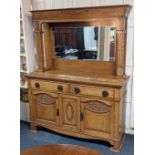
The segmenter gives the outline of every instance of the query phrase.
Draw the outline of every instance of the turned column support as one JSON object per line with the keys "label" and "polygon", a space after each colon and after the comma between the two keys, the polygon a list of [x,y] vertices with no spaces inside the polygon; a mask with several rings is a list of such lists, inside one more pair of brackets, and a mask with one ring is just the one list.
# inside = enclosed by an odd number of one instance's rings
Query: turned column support
{"label": "turned column support", "polygon": [[126,54],[125,50],[127,49],[125,49],[126,45],[125,46],[126,42],[126,31],[118,31],[118,29],[116,33],[117,39],[116,39],[117,41],[116,46],[117,44],[116,51],[117,49],[116,64],[116,75],[119,76],[125,76],[125,68],[126,56],[125,52]]}
{"label": "turned column support", "polygon": [[34,32],[35,42],[37,53],[38,68],[38,71],[44,71],[44,60],[43,51],[42,36],[42,26],[41,22],[37,21],[35,21],[34,24]]}
{"label": "turned column support", "polygon": [[127,31],[126,33],[127,29],[127,18],[123,18],[122,21],[122,27],[121,29],[117,28],[116,33],[116,49],[117,53],[116,58],[116,74],[119,78],[121,76],[125,77],[125,73],[126,57],[126,35]]}
{"label": "turned column support", "polygon": [[34,24],[35,40],[37,53],[38,59],[38,71],[45,71],[49,70],[53,68],[53,62],[52,60],[54,51],[54,47],[52,47],[52,42],[54,42],[54,38],[53,35],[54,37],[53,33],[55,32],[51,31],[51,29],[49,23],[36,21],[35,20]]}

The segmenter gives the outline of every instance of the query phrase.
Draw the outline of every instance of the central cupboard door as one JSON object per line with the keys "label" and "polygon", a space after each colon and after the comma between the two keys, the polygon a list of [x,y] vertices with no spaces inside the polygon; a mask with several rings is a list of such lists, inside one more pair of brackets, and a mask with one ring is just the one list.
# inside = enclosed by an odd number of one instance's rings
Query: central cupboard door
{"label": "central cupboard door", "polygon": [[59,113],[58,98],[58,94],[42,91],[41,92],[37,91],[34,91],[32,97],[32,101],[30,102],[31,114],[31,120],[36,122],[39,123],[52,126],[59,126]]}
{"label": "central cupboard door", "polygon": [[86,134],[92,136],[100,138],[109,139],[113,138],[113,133],[114,121],[113,117],[114,111],[114,105],[112,101],[95,100],[96,99],[86,98],[82,98],[81,101],[81,131]]}
{"label": "central cupboard door", "polygon": [[78,97],[69,95],[61,95],[60,98],[59,102],[60,104],[60,124],[61,128],[66,129],[72,131],[80,131],[80,99]]}

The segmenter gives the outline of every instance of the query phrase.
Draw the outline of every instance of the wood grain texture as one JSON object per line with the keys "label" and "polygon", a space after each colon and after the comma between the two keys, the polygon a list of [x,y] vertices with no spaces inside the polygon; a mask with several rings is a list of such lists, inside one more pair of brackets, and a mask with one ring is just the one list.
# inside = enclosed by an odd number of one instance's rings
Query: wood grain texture
{"label": "wood grain texture", "polygon": [[109,17],[111,18],[106,17],[102,19],[90,19],[80,20],[74,21],[70,19],[71,20],[65,21],[66,20],[62,21],[64,20],[58,22],[56,21],[46,20],[41,22],[49,23],[51,26],[52,27],[56,26],[60,27],[69,26],[107,26],[116,27],[117,30],[125,30],[125,25],[124,27],[126,20],[123,19],[125,18],[119,17]]}
{"label": "wood grain texture", "polygon": [[63,9],[45,10],[41,10],[31,11],[33,15],[33,20],[48,20],[50,19],[55,20],[68,19],[75,19],[73,20],[80,19],[91,19],[96,18],[113,17],[127,17],[129,12],[131,8],[129,5],[116,5],[112,6],[108,6],[96,7],[90,8],[92,7],[74,8]]}
{"label": "wood grain texture", "polygon": [[[39,71],[36,71],[27,75],[29,87],[30,112],[31,116],[30,121],[32,130],[37,130],[37,126],[41,126],[60,133],[81,138],[106,140],[113,145],[113,150],[120,151],[123,141],[124,134],[125,100],[127,82],[129,77],[125,75],[126,39],[126,35],[127,17],[131,6],[127,5],[120,5],[118,6],[110,6],[89,8],[63,9],[52,10],[34,11],[32,13],[33,20],[35,23],[35,27],[36,44],[38,55],[38,67]],[[64,60],[55,58],[54,35],[53,27],[57,25],[61,26],[70,25],[89,25],[93,26],[98,25],[107,26],[111,25],[116,28],[117,40],[116,62],[92,61],[87,60],[83,61],[79,60]],[[71,153],[73,153],[75,149],[71,149]],[[54,151],[54,153],[59,153],[58,151]],[[87,154],[88,151],[82,153]],[[66,151],[69,151],[68,146]],[[69,155],[69,152],[64,153]]]}
{"label": "wood grain texture", "polygon": [[88,60],[68,60],[58,59],[54,59],[54,67],[55,65],[54,69],[57,70],[59,70],[64,72],[71,71],[81,72],[90,73],[98,74],[99,73],[103,73],[109,75],[114,75],[115,73],[115,63],[113,62],[94,61]]}
{"label": "wood grain texture", "polygon": [[[96,96],[105,98],[109,99],[107,98],[114,98],[114,89],[105,87],[98,87],[96,86],[92,87],[94,86],[80,85],[71,85],[70,88],[70,92],[76,94],[75,89],[78,88],[79,88],[80,92],[78,94],[93,96]],[[102,94],[103,91],[107,91],[109,93],[107,97],[103,97]]]}
{"label": "wood grain texture", "polygon": [[39,21],[35,21],[34,24],[34,31],[35,43],[38,55],[37,59],[38,57],[38,69],[39,71],[43,71],[44,69],[44,61],[43,52],[43,48],[42,33],[42,26],[40,22]]}
{"label": "wood grain texture", "polygon": [[94,150],[87,148],[74,145],[62,144],[58,144],[60,145],[51,145],[41,146],[37,147],[29,148],[21,152],[21,155],[46,155],[44,154],[51,155],[74,155],[72,154],[85,155],[87,154],[92,155],[105,155]]}
{"label": "wood grain texture", "polygon": [[[39,69],[44,71],[46,70],[50,70],[54,68],[60,70],[66,71],[67,70],[75,70],[78,72],[90,72],[91,67],[94,73],[102,72],[106,74],[114,75],[119,76],[125,76],[125,61],[126,53],[125,55],[126,41],[126,37],[127,17],[129,12],[132,6],[126,5],[118,5],[116,6],[111,6],[97,7],[89,8],[91,7],[84,8],[68,9],[46,10],[42,10],[32,11],[33,21],[37,21],[34,23],[37,25],[41,25],[37,31],[36,42],[36,46],[38,50],[38,63]],[[66,24],[67,23],[71,24],[92,25],[112,26],[116,27],[117,35],[117,56],[116,63],[108,62],[99,62],[83,61],[79,61],[81,60],[75,61],[54,59],[54,39],[53,30],[51,35],[50,29],[50,25],[53,26],[57,24],[61,25],[62,23]],[[43,35],[39,35],[39,33],[42,34]],[[101,67],[97,67],[101,65]]]}
{"label": "wood grain texture", "polygon": [[[98,137],[103,137],[107,139],[112,139],[113,137],[113,128],[114,120],[112,116],[114,111],[114,104],[110,103],[113,106],[109,106],[109,103],[99,100],[95,100],[95,101],[88,98],[86,98],[82,101],[81,106],[81,111],[83,112],[84,118],[82,122],[81,123],[81,128],[83,132],[89,135],[92,135]],[[97,111],[96,109],[98,109],[96,106],[100,107],[100,110]],[[93,110],[92,107],[92,103],[94,103],[93,106]],[[101,108],[102,110],[104,106],[104,111],[103,109],[101,113]],[[95,109],[94,107],[95,105]]]}
{"label": "wood grain texture", "polygon": [[60,98],[60,114],[61,112],[60,118],[61,116],[60,121],[60,126],[64,129],[66,129],[72,131],[80,131],[80,99],[78,97],[69,95],[61,95]]}
{"label": "wood grain texture", "polygon": [[[32,88],[38,90],[44,90],[56,92],[66,92],[65,93],[69,92],[69,88],[68,84],[64,83],[54,82],[46,81],[36,80],[32,80],[31,83]],[[40,87],[38,88],[34,85],[37,83],[39,83]],[[59,86],[60,86],[64,89],[61,91],[59,90],[58,87]]]}
{"label": "wood grain texture", "polygon": [[76,71],[70,72],[69,71],[65,72],[66,71],[52,70],[54,71],[42,72],[34,72],[30,74],[26,75],[28,79],[35,78],[33,79],[47,80],[61,82],[73,83],[82,84],[89,84],[97,86],[102,86],[115,87],[119,87],[119,88],[125,85],[128,80],[129,77],[128,76],[121,78],[123,77],[119,77],[110,75],[102,74],[104,73],[98,74],[91,73],[79,72],[74,72]]}
{"label": "wood grain texture", "polygon": [[117,40],[116,38],[117,42],[117,55],[116,60],[117,58],[116,63],[116,75],[120,76],[125,75],[125,63],[126,59],[125,61],[126,56],[125,52],[126,48],[125,50],[126,44],[126,32],[122,31],[118,31],[116,32]]}
{"label": "wood grain texture", "polygon": [[[31,120],[33,120],[35,122],[39,122],[45,124],[47,124],[53,126],[58,126],[59,124],[59,118],[57,114],[57,109],[59,109],[58,96],[57,94],[41,91],[34,91],[32,96],[30,104],[31,114],[32,115]],[[41,99],[41,100],[37,98],[42,96],[46,96],[46,98]],[[48,104],[50,98],[51,101],[52,99],[53,104]],[[47,99],[48,97],[48,101],[47,103]],[[45,103],[46,100],[46,105]]]}
{"label": "wood grain texture", "polygon": [[43,43],[44,51],[43,49],[44,53],[44,71],[48,70],[53,68],[52,63],[53,65],[52,58],[52,37],[50,27],[48,23],[43,23],[42,25],[43,29],[42,27],[43,31],[42,29],[43,37]]}

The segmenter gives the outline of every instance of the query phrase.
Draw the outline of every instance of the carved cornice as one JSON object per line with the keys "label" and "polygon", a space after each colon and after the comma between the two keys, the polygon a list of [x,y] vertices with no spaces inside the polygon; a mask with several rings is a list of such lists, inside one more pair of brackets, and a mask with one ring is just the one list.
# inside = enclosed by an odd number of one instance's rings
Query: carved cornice
{"label": "carved cornice", "polygon": [[97,18],[95,19],[110,17],[127,17],[131,8],[131,6],[129,5],[118,5],[114,6],[107,6],[93,7],[77,8],[63,9],[45,10],[37,10],[31,11],[32,13],[33,20],[50,20],[59,19],[57,20],[66,19],[79,19],[79,15],[81,18],[82,19],[86,19]]}

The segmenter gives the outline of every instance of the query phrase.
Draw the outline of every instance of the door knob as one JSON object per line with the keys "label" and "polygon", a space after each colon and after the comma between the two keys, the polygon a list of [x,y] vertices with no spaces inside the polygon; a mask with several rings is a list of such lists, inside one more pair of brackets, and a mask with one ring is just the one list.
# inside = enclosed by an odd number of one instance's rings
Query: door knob
{"label": "door knob", "polygon": [[79,89],[78,87],[74,89],[75,93],[78,93],[76,94],[80,93],[80,87]]}
{"label": "door knob", "polygon": [[36,81],[35,86],[36,88],[40,88],[40,84],[37,82]]}
{"label": "door knob", "polygon": [[63,87],[60,85],[58,85],[57,88],[58,91],[63,91]]}
{"label": "door knob", "polygon": [[107,91],[103,91],[102,94],[103,97],[107,97],[109,94],[109,92]]}

